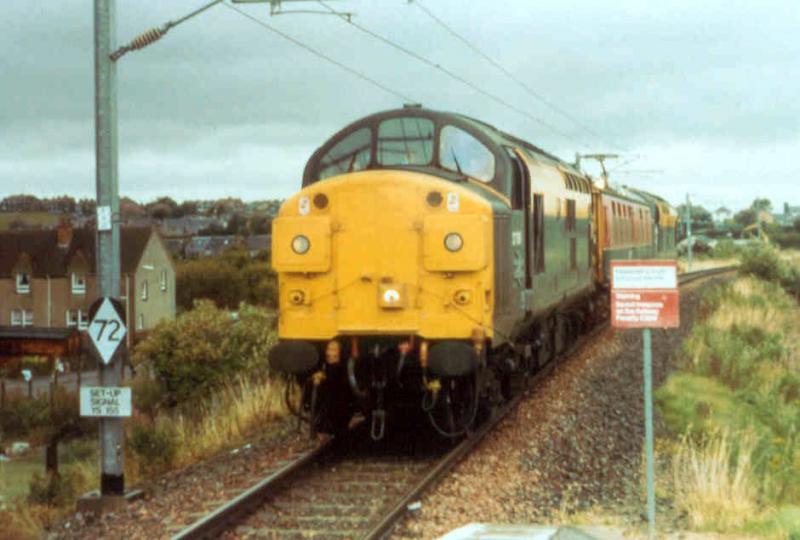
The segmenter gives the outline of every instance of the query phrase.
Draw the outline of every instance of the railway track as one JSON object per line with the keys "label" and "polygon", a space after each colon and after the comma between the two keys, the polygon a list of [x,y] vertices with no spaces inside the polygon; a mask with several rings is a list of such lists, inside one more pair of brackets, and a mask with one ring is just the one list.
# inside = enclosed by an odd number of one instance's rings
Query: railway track
{"label": "railway track", "polygon": [[[173,540],[208,538],[234,538],[261,537],[286,539],[301,538],[353,538],[374,539],[385,538],[399,520],[430,486],[438,482],[492,430],[526,395],[522,393],[505,405],[490,419],[456,445],[430,437],[415,437],[402,433],[380,445],[369,445],[366,432],[360,436],[357,431],[345,440],[326,439],[316,448],[297,457],[295,461],[272,473],[249,489],[174,536]],[[678,282],[682,285],[707,277],[732,271],[736,267],[719,267],[681,275]],[[574,354],[606,328],[608,324],[602,324],[576,342],[559,360]],[[531,384],[548,374],[558,362],[551,362],[531,379]]]}

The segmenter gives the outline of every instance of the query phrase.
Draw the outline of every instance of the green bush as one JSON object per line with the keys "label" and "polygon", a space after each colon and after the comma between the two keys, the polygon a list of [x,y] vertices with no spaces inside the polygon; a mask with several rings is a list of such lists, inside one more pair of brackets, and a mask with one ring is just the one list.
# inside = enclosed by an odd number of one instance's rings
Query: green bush
{"label": "green bush", "polygon": [[714,258],[726,259],[736,257],[740,255],[743,250],[735,244],[731,239],[723,239],[718,241],[711,251],[711,256]]}
{"label": "green bush", "polygon": [[12,437],[29,438],[35,443],[44,443],[54,437],[60,439],[73,437],[90,432],[93,428],[90,419],[81,418],[79,414],[79,399],[76,393],[70,392],[62,387],[58,387],[53,394],[51,409],[49,396],[44,395],[33,398],[18,396],[7,401],[6,407],[0,415],[0,427],[5,437]]}
{"label": "green bush", "polygon": [[735,390],[745,388],[755,381],[756,372],[767,362],[779,362],[784,359],[786,352],[781,342],[781,336],[768,333],[759,328],[733,326],[728,332],[721,332],[717,329],[705,324],[700,324],[695,327],[687,343],[687,348],[706,351],[705,355],[696,359],[691,368],[698,375],[712,377]]}
{"label": "green bush", "polygon": [[139,460],[139,465],[143,472],[150,474],[156,474],[170,469],[176,455],[178,446],[176,434],[169,423],[165,422],[155,424],[147,422],[137,422],[132,425],[127,443],[128,448],[138,456]]}
{"label": "green bush", "polygon": [[767,281],[780,284],[785,290],[794,296],[800,298],[800,268],[782,259],[777,249],[766,244],[760,244],[749,248],[744,252],[740,269],[741,273],[755,276]]}
{"label": "green bush", "polygon": [[779,255],[777,250],[767,244],[757,244],[744,249],[740,268],[740,272],[746,275],[753,275],[764,280],[774,282],[779,282],[783,275],[783,270],[784,264]]}
{"label": "green bush", "polygon": [[783,249],[800,249],[800,231],[798,230],[793,231],[789,230],[781,230],[770,233],[770,239]]}
{"label": "green bush", "polygon": [[30,398],[23,396],[15,396],[7,401],[5,407],[0,415],[0,429],[5,437],[25,437],[33,430],[41,427],[47,423],[48,417],[48,399],[44,396]]}
{"label": "green bush", "polygon": [[177,266],[177,305],[185,310],[191,309],[194,301],[201,298],[212,300],[218,307],[234,309],[242,302],[273,307],[276,305],[276,276],[269,263],[258,259],[251,258],[247,252],[234,250],[219,256],[181,262]]}
{"label": "green bush", "polygon": [[159,410],[163,408],[168,402],[168,396],[164,385],[161,380],[151,378],[148,373],[140,372],[130,383],[134,409],[139,413],[144,414],[154,420]]}
{"label": "green bush", "polygon": [[224,384],[243,374],[264,374],[268,372],[267,353],[276,340],[273,328],[274,315],[266,309],[242,305],[237,314],[219,309],[210,301],[197,301],[193,310],[183,313],[174,321],[166,321],[157,326],[146,339],[138,344],[133,355],[134,366],[151,369],[165,389],[168,404],[173,405],[181,404],[191,408],[194,403],[207,397]]}
{"label": "green bush", "polygon": [[34,473],[29,485],[29,489],[28,500],[33,503],[51,506],[56,506],[63,507],[74,503],[74,501],[79,494],[79,490],[82,482],[78,472],[74,470],[66,470],[61,474],[43,474],[38,472]]}

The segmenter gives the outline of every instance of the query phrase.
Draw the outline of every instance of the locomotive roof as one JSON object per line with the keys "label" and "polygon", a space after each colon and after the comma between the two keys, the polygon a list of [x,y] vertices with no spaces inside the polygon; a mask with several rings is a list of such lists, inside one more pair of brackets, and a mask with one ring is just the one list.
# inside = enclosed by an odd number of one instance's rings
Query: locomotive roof
{"label": "locomotive roof", "polygon": [[329,138],[309,159],[304,172],[303,184],[307,185],[317,180],[319,160],[323,153],[345,138],[349,134],[365,127],[372,127],[387,119],[402,117],[428,118],[440,125],[452,125],[474,135],[489,148],[499,161],[505,160],[505,151],[502,147],[516,147],[525,151],[532,159],[552,165],[562,170],[583,177],[587,176],[570,163],[564,161],[529,142],[501,130],[490,124],[463,114],[429,109],[415,105],[408,105],[402,108],[387,110],[363,117],[349,124]]}

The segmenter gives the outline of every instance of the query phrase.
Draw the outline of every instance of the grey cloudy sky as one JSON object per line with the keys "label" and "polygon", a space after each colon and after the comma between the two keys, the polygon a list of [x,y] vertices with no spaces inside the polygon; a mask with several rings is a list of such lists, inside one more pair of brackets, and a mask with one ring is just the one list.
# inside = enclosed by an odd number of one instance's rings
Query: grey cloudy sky
{"label": "grey cloudy sky", "polygon": [[[800,1],[781,1],[505,1],[422,0],[425,6],[523,80],[527,85],[603,137],[599,138],[537,101],[454,38],[407,0],[341,0],[331,5],[356,13],[355,21],[423,55],[554,126],[567,137],[499,105],[454,80],[362,34],[335,17],[314,15],[269,16],[267,5],[242,6],[245,11],[427,106],[466,113],[520,136],[568,160],[578,151],[617,151],[623,155],[613,180],[658,192],[677,204],[688,191],[701,205],[740,208],[756,197],[769,197],[775,206],[800,203],[798,154],[800,150]],[[306,158],[330,135],[357,117],[402,105],[401,101],[306,52],[221,4],[174,30],[153,46],[125,56],[118,65],[120,193],[145,201],[164,194],[178,199],[232,196],[245,199],[282,198],[297,190]],[[87,0],[31,1],[4,0],[0,10],[0,196],[22,192],[40,195],[94,196],[93,54],[92,2]],[[205,0],[117,0],[118,43],[194,9]],[[302,4],[284,3],[284,9],[324,9],[313,1]]]}

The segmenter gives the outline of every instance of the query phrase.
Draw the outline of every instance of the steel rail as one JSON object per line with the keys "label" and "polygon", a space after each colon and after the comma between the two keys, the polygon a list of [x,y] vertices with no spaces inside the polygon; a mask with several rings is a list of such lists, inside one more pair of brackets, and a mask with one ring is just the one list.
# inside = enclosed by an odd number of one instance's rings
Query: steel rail
{"label": "steel rail", "polygon": [[[579,351],[610,325],[607,321],[597,325],[556,358],[549,362],[526,382],[526,391],[521,392],[504,405],[474,432],[469,433],[465,439],[434,464],[412,488],[408,489],[386,513],[370,525],[370,529],[361,537],[368,540],[384,539],[405,515],[409,505],[417,499],[430,487],[445,476],[503,420],[507,417],[528,394],[527,390],[551,372],[560,362]],[[294,476],[316,462],[332,448],[333,438],[329,438],[318,447],[303,454],[298,459],[274,472],[238,496],[172,537],[172,540],[191,540],[205,538],[217,538],[234,524],[253,512],[266,498],[280,489]],[[707,269],[678,275],[680,286],[702,278],[734,271],[737,266],[727,266]]]}
{"label": "steel rail", "polygon": [[209,538],[217,538],[234,523],[244,518],[279,486],[283,482],[317,461],[330,449],[334,438],[328,438],[317,447],[304,453],[300,457],[269,475],[247,490],[173,536],[171,540],[191,540]]}

